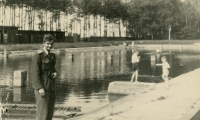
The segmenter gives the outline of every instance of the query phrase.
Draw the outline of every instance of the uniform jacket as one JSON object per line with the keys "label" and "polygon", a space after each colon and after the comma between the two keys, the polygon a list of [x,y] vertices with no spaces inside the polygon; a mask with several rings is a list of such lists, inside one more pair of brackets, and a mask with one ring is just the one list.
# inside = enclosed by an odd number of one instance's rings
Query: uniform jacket
{"label": "uniform jacket", "polygon": [[45,89],[43,90],[50,91],[51,91],[55,89],[55,80],[56,79],[52,78],[52,73],[56,72],[55,68],[56,60],[55,54],[51,53],[49,53],[49,55],[45,52],[44,51],[40,51],[40,52],[35,54],[32,58],[31,69],[31,78],[33,85],[34,89],[40,90],[38,89],[43,88]]}

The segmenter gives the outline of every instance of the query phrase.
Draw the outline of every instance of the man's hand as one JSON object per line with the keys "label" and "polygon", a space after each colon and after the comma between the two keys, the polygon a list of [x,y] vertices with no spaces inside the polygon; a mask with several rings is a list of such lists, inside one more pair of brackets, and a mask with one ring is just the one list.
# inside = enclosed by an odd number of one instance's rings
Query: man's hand
{"label": "man's hand", "polygon": [[45,94],[45,92],[43,88],[39,89],[39,94],[42,96],[46,95]]}
{"label": "man's hand", "polygon": [[53,73],[52,74],[52,78],[55,78],[59,75],[57,74],[59,73],[55,72]]}

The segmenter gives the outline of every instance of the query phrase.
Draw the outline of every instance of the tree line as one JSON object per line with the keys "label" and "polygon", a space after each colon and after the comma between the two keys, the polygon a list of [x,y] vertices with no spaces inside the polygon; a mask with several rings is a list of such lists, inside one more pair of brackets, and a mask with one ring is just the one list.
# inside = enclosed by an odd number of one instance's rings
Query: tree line
{"label": "tree line", "polygon": [[[127,36],[137,39],[196,39],[200,38],[200,0],[6,0],[5,5],[11,7],[14,11],[16,7],[26,7],[27,11],[31,11],[35,10],[40,11],[41,14],[38,14],[38,16],[41,20],[40,24],[41,28],[45,28],[44,17],[45,11],[52,12],[52,22],[56,20],[59,28],[60,24],[60,16],[61,12],[65,14],[76,14],[77,17],[82,17],[90,15],[96,16],[99,15],[103,17],[108,22],[112,22],[119,23],[120,19],[127,28]],[[30,13],[30,22],[33,15]],[[13,22],[15,17],[13,13]],[[32,26],[31,21],[30,23],[30,27]]]}
{"label": "tree line", "polygon": [[200,11],[200,1],[198,0],[166,0],[131,0],[131,1],[128,6],[129,15],[130,19],[127,19],[129,24],[128,27],[128,31],[129,29],[131,35],[134,36],[139,39],[193,39],[199,39],[200,35],[199,28],[200,25],[199,22],[200,15],[199,17]]}

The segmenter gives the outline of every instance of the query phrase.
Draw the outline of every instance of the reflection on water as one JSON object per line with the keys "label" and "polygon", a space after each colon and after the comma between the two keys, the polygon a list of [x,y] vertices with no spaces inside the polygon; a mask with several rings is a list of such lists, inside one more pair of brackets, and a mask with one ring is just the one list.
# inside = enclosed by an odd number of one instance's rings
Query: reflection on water
{"label": "reflection on water", "polygon": [[[112,49],[110,50],[79,51],[67,52],[60,52],[56,53],[57,57],[57,70],[60,74],[56,84],[57,92],[57,104],[64,104],[68,106],[81,106],[84,112],[90,111],[107,104],[111,101],[119,98],[111,95],[108,96],[107,92],[108,84],[113,81],[129,81],[131,78],[131,60],[132,50],[118,49]],[[175,77],[183,73],[185,73],[195,69],[200,66],[198,63],[200,59],[199,53],[194,53],[192,54],[182,50],[183,51],[166,51],[162,54],[152,54],[151,51],[140,51],[139,55],[141,56],[139,73],[139,81],[144,82],[162,82],[162,78],[157,79],[150,77],[142,77],[142,75],[151,76],[161,76],[162,72],[161,67],[156,67],[155,64],[161,62],[160,58],[165,55],[171,67],[169,77]],[[9,87],[0,89],[2,99],[6,97],[6,93],[10,93],[8,101],[10,103],[28,104],[32,104],[35,102],[34,95],[30,80],[28,80],[28,87],[18,88],[13,87],[13,71],[18,70],[28,70],[28,79],[30,74],[30,70],[31,56],[11,56],[7,58],[0,58],[0,84],[11,86]],[[181,61],[182,67],[180,64]]]}

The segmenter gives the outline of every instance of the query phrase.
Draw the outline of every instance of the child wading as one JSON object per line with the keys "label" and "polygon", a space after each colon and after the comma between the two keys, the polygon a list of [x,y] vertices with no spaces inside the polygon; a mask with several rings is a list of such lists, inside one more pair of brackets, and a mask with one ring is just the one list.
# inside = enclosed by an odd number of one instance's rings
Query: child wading
{"label": "child wading", "polygon": [[135,76],[135,82],[137,82],[138,78],[138,74],[139,64],[138,66],[140,56],[138,56],[138,52],[139,51],[135,50],[132,56],[132,61],[131,59],[132,64],[132,68],[133,72],[131,80],[132,83]]}
{"label": "child wading", "polygon": [[156,66],[162,66],[163,74],[162,73],[162,78],[163,78],[165,82],[167,87],[169,87],[169,79],[168,81],[169,70],[168,70],[170,67],[170,65],[168,64],[166,56],[163,56],[161,59],[162,63],[160,64],[156,64]]}

